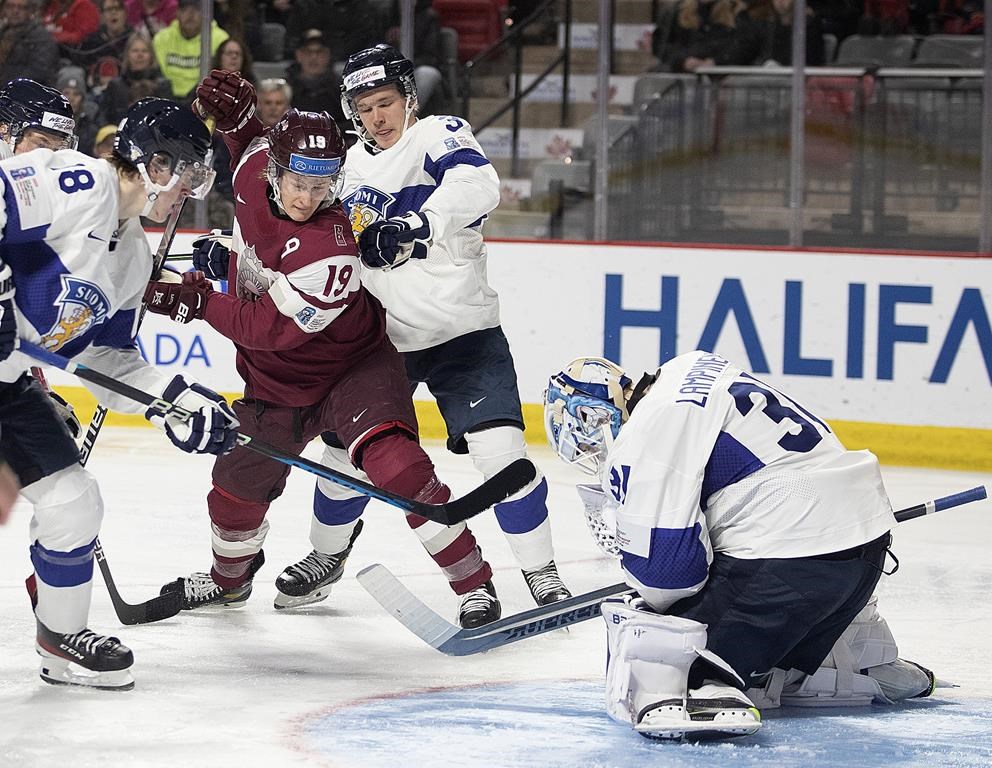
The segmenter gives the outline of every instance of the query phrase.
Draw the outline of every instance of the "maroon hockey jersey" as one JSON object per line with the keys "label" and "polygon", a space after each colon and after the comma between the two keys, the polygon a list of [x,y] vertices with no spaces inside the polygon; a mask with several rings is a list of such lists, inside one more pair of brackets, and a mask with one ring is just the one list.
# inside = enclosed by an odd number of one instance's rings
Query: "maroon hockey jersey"
{"label": "maroon hockey jersey", "polygon": [[361,285],[358,252],[348,219],[339,202],[318,212],[305,222],[295,222],[277,211],[265,174],[268,156],[267,139],[259,138],[242,156],[234,176],[235,212],[228,292],[212,294],[205,310],[205,321],[237,345],[237,369],[246,383],[245,396],[280,405],[305,406],[321,401],[351,364],[386,342],[385,315],[380,303]]}

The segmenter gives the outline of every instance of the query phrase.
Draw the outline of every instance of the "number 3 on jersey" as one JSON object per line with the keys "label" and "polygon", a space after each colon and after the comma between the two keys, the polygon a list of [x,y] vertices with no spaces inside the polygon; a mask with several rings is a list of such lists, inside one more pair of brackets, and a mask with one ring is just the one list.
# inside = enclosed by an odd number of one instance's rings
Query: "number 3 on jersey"
{"label": "number 3 on jersey", "polygon": [[63,192],[69,194],[90,189],[94,186],[95,182],[91,172],[84,168],[71,168],[62,172],[59,176],[59,185]]}

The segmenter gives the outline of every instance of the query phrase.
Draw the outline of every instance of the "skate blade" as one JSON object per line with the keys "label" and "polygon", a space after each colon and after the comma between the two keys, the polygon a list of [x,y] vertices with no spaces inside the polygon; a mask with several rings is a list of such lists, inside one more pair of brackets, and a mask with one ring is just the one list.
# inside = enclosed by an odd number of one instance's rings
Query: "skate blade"
{"label": "skate blade", "polygon": [[293,596],[287,595],[278,591],[274,600],[274,609],[279,610],[297,608],[323,601],[329,597],[331,592],[331,585],[326,585],[309,594],[302,596]]}
{"label": "skate blade", "polygon": [[698,739],[714,739],[731,738],[752,735],[761,728],[760,713],[755,709],[745,709],[726,711],[716,714],[713,719],[703,720],[685,720],[685,712],[680,706],[663,712],[648,713],[633,729],[647,738],[665,740]]}
{"label": "skate blade", "polygon": [[50,684],[93,688],[98,690],[119,691],[126,691],[134,688],[134,679],[130,668],[121,670],[98,672],[84,668],[73,662],[39,651],[42,658],[39,673],[42,680]]}

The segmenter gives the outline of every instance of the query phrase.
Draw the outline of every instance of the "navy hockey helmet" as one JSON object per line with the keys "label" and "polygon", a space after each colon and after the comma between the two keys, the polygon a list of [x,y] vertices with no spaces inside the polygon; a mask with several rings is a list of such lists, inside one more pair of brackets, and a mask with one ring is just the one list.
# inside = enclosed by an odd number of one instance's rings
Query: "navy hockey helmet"
{"label": "navy hockey helmet", "polygon": [[408,123],[410,114],[415,113],[418,106],[413,63],[395,48],[387,44],[381,43],[351,55],[345,65],[342,77],[342,107],[344,115],[351,119],[360,137],[367,143],[372,144],[371,139],[361,122],[356,105],[357,100],[365,93],[390,84],[395,84],[399,92],[407,101],[406,111]]}
{"label": "navy hockey helmet", "polygon": [[[340,131],[329,113],[303,111],[292,108],[268,131],[269,151],[267,175],[276,203],[282,208],[279,179],[283,172],[289,171],[298,176],[311,178],[315,184],[329,183],[326,197],[321,208],[334,202],[340,193],[343,182],[343,168],[348,150]],[[303,179],[297,179],[297,183],[308,184]]]}
{"label": "navy hockey helmet", "polygon": [[[152,97],[140,100],[130,107],[118,127],[113,150],[115,155],[137,167],[149,192],[149,199],[152,203],[158,194],[171,188],[181,179],[189,189],[191,198],[205,199],[214,181],[215,173],[211,166],[212,156],[212,139],[207,127],[190,109],[170,100]],[[172,175],[168,183],[162,186],[153,182],[148,175],[149,166],[170,171]]]}
{"label": "navy hockey helmet", "polygon": [[78,141],[75,135],[75,122],[72,108],[67,99],[60,91],[26,78],[18,78],[8,83],[0,92],[0,125],[6,126],[5,137],[14,148],[26,129],[33,128],[62,138],[64,148],[75,149]]}
{"label": "navy hockey helmet", "polygon": [[584,357],[572,361],[561,371],[551,377],[544,395],[544,414],[547,439],[560,458],[590,474],[598,474],[608,451],[623,425],[629,417],[628,400],[633,390],[631,379],[621,367],[604,358]]}

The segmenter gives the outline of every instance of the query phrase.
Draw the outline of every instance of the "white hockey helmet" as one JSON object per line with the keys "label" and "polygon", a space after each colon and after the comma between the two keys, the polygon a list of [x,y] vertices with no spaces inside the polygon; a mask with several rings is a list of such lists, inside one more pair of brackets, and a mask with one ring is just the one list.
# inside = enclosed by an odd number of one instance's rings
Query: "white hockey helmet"
{"label": "white hockey helmet", "polygon": [[561,371],[553,375],[544,394],[544,415],[546,434],[550,445],[565,462],[576,466],[589,474],[599,475],[608,450],[629,416],[627,400],[632,389],[632,381],[622,368],[606,359],[593,357],[583,357],[572,361]]}

